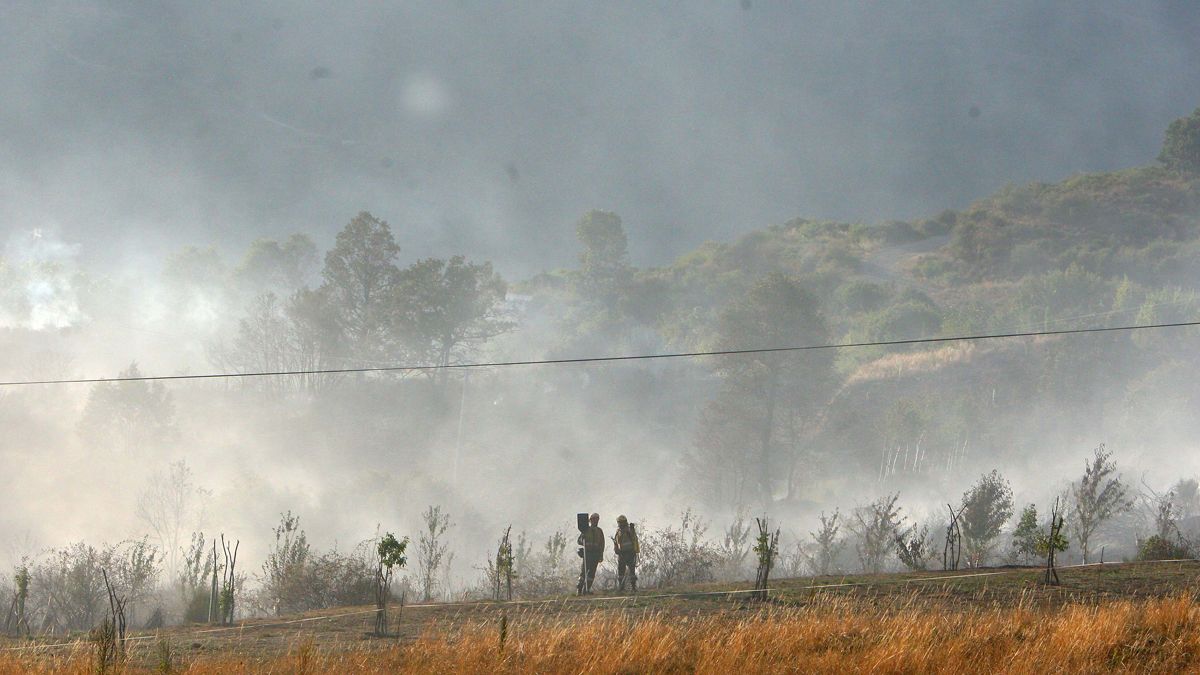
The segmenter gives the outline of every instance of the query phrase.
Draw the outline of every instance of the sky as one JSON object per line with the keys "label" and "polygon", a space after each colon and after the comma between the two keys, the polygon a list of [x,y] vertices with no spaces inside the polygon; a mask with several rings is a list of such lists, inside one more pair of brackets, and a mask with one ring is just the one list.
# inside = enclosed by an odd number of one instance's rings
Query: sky
{"label": "sky", "polygon": [[0,218],[5,234],[43,229],[80,248],[83,258],[116,265],[157,259],[185,244],[212,245],[236,255],[254,238],[305,231],[324,247],[356,212],[366,209],[392,223],[407,259],[458,254],[492,261],[510,278],[573,264],[575,221],[593,207],[616,211],[624,218],[635,264],[663,264],[705,240],[723,240],[795,217],[866,221],[919,218],[964,205],[1009,183],[1059,179],[1076,172],[1114,169],[1154,161],[1165,125],[1196,107],[1200,81],[1200,7],[1188,2],[1030,2],[779,3],[756,0],[684,3],[446,2],[50,2],[7,5],[0,29]]}

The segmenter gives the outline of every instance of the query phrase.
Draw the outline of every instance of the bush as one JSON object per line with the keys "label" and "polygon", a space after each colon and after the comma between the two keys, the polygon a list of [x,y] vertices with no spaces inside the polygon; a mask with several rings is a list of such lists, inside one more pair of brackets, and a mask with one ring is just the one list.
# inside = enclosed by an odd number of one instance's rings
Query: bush
{"label": "bush", "polygon": [[1168,538],[1157,535],[1153,535],[1141,543],[1138,549],[1137,560],[1147,561],[1152,560],[1166,560],[1189,559],[1193,557],[1192,552],[1185,542],[1177,540],[1173,541]]}
{"label": "bush", "polygon": [[710,542],[703,540],[708,525],[689,509],[682,513],[679,529],[668,527],[643,533],[640,540],[641,548],[638,573],[640,579],[646,584],[660,587],[712,581],[722,560],[720,550]]}

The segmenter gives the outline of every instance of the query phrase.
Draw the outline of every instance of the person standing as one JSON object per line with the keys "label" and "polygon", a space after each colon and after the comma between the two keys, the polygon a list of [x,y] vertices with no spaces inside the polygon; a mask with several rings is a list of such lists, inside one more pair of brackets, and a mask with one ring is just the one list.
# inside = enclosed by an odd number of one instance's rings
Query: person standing
{"label": "person standing", "polygon": [[592,513],[589,518],[587,528],[581,531],[577,542],[582,548],[583,564],[578,585],[578,595],[584,595],[592,594],[592,588],[597,568],[603,557],[605,546],[605,536],[598,524],[600,517],[598,513]]}
{"label": "person standing", "polygon": [[635,528],[624,515],[619,515],[617,519],[617,531],[613,537],[614,547],[618,562],[618,583],[620,592],[624,592],[627,578],[630,582],[632,592],[637,593],[637,577],[636,572],[637,558],[640,551],[640,546]]}

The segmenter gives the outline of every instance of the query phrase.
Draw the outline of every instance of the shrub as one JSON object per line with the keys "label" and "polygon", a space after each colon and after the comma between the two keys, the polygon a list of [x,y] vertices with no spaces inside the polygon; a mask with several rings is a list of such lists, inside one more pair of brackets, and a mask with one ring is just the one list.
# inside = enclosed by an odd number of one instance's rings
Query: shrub
{"label": "shrub", "polygon": [[1185,542],[1178,540],[1172,541],[1171,539],[1155,534],[1144,540],[1138,548],[1137,560],[1165,560],[1188,559],[1193,557],[1192,552]]}
{"label": "shrub", "polygon": [[664,586],[712,581],[714,577],[714,571],[721,561],[720,551],[717,547],[703,539],[708,525],[688,508],[681,515],[680,527],[676,528],[668,527],[643,533],[640,541],[641,549],[639,576],[647,585]]}

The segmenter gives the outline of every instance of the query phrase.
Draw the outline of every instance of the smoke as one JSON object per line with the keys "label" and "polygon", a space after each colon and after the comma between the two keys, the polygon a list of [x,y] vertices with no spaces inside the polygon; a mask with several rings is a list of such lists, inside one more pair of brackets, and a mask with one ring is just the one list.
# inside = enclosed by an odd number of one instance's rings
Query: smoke
{"label": "smoke", "polygon": [[4,264],[2,272],[5,289],[0,306],[0,326],[25,328],[36,331],[69,328],[84,319],[75,284],[79,246],[68,244],[40,228],[12,234],[4,247]]}
{"label": "smoke", "polygon": [[[796,6],[730,2],[687,6],[536,3],[502,9],[450,3],[340,3],[335,7],[167,2],[125,10],[125,2],[48,3],[14,6],[0,24],[0,220],[7,234],[0,271],[4,377],[113,376],[136,361],[144,374],[211,372],[259,288],[228,287],[231,274],[253,239],[303,231],[325,251],[348,219],[364,208],[393,223],[405,263],[429,256],[492,260],[513,283],[575,263],[575,220],[592,207],[611,209],[624,216],[636,265],[661,265],[709,239],[721,241],[797,216],[864,220],[921,216],[970,202],[1005,184],[1139,164],[1153,158],[1165,124],[1194,107],[1200,86],[1200,9],[1171,3],[1066,3],[1051,11],[1032,1],[966,9],[953,1],[883,7],[836,3]],[[345,378],[336,393],[314,399],[249,383],[169,383],[176,432],[147,452],[114,447],[80,424],[96,387],[7,390],[0,399],[6,438],[0,440],[0,535],[51,544],[142,536],[132,505],[146,480],[183,458],[212,497],[207,519],[189,526],[241,537],[246,560],[260,560],[280,512],[293,510],[319,544],[352,544],[382,528],[413,534],[428,503],[450,508],[462,579],[508,522],[536,537],[569,527],[577,510],[663,525],[694,497],[678,460],[716,383],[710,365],[618,365],[544,371],[510,369],[396,395],[392,376]],[[931,483],[835,478],[844,446],[828,449],[787,526],[802,537],[818,510],[850,507],[896,488],[910,510],[938,512],[980,473],[998,465],[1017,484],[1017,501],[1043,500],[1078,472],[1090,447],[1113,436],[1119,462],[1159,485],[1197,471],[1183,381],[1134,401],[1109,401],[1101,421],[1013,419],[1012,437],[974,440],[961,470]],[[551,293],[527,309],[520,332],[494,341],[482,355],[537,358],[556,348],[562,319]],[[917,359],[896,358],[862,371],[862,397],[846,430],[877,423],[880,408],[904,394],[866,386]],[[930,355],[925,388],[958,386],[952,367],[975,368],[980,355],[963,351]],[[664,337],[646,329],[624,344],[631,352],[659,351]],[[980,420],[1023,396],[1022,387],[1001,385]],[[1122,412],[1135,404],[1162,414],[1145,434]]]}

